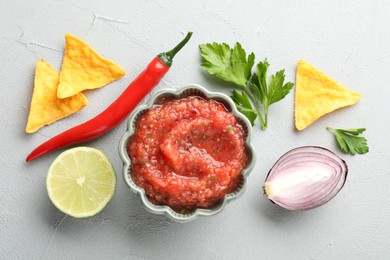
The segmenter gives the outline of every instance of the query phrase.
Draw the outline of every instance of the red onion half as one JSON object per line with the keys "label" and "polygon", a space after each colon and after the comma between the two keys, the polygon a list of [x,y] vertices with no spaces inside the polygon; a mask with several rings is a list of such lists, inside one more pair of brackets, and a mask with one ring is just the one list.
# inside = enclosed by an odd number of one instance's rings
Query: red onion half
{"label": "red onion half", "polygon": [[269,172],[265,181],[263,188],[266,195],[270,201],[286,209],[299,211],[312,209],[320,206],[331,200],[343,187],[347,178],[348,168],[344,160],[339,157],[331,151],[325,148],[316,146],[303,146],[291,150],[284,154],[274,165]]}

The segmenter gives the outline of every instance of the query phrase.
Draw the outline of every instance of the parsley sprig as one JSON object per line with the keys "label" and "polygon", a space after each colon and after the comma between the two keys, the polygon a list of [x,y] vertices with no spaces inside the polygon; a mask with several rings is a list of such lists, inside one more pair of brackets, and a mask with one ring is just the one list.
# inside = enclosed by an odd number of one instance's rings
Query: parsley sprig
{"label": "parsley sprig", "polygon": [[362,133],[366,130],[365,128],[361,128],[341,129],[336,129],[329,127],[325,128],[332,132],[335,136],[338,144],[341,149],[344,153],[349,153],[353,155],[357,154],[356,153],[360,154],[364,154],[368,152],[369,150],[366,138],[359,136]]}
{"label": "parsley sprig", "polygon": [[255,56],[253,52],[248,55],[239,42],[232,49],[227,43],[209,43],[199,45],[202,58],[201,67],[206,70],[209,74],[214,75],[223,80],[234,84],[238,88],[232,91],[232,99],[236,105],[239,111],[243,113],[249,120],[253,126],[257,117],[259,119],[262,129],[266,129],[268,125],[268,116],[269,106],[283,99],[290,91],[293,88],[294,84],[290,82],[284,83],[285,79],[285,71],[281,70],[277,72],[269,77],[267,75],[268,69],[270,65],[266,59],[260,62],[256,66],[256,72],[252,73],[252,69],[255,64]]}

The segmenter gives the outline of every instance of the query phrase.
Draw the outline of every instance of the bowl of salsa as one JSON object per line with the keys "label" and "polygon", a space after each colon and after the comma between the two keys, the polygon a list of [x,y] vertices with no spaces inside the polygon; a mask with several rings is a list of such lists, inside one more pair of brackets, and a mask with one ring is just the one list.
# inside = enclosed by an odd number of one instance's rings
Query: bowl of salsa
{"label": "bowl of salsa", "polygon": [[123,177],[125,182],[131,190],[139,195],[147,210],[159,214],[164,214],[175,221],[184,222],[192,220],[200,216],[209,216],[218,213],[231,201],[239,197],[244,191],[247,178],[255,163],[254,150],[250,141],[251,137],[251,125],[247,118],[238,111],[229,97],[225,94],[209,91],[200,85],[189,85],[177,90],[169,89],[160,90],[153,95],[146,104],[138,106],[131,114],[127,122],[127,129],[120,142],[119,149],[120,156],[123,162]]}

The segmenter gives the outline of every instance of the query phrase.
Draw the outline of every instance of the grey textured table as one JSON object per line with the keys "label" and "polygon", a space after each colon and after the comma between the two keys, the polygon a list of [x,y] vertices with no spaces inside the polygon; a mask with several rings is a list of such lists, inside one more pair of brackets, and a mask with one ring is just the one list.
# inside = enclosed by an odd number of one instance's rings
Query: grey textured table
{"label": "grey textured table", "polygon": [[[389,73],[390,65],[390,3],[386,1],[161,1],[88,1],[84,0],[50,1],[21,1],[1,0],[0,5],[0,24],[1,140],[0,259],[176,259],[180,258],[201,259],[390,259],[390,178],[387,152],[390,144],[388,136],[390,101]],[[254,51],[258,61],[267,57],[273,71],[285,68],[288,81],[295,81],[296,65],[299,59],[304,59],[346,86],[362,95],[362,100],[355,105],[324,117],[302,132],[294,131],[293,118],[294,97],[291,93],[281,102],[271,107],[269,129],[262,132],[258,126],[254,127],[253,140],[257,154],[257,164],[249,178],[247,189],[241,198],[228,205],[221,214],[184,224],[172,223],[166,217],[149,214],[142,206],[138,197],[127,189],[120,175],[121,165],[117,145],[125,129],[125,122],[105,136],[86,145],[101,149],[112,160],[118,175],[117,193],[103,213],[89,219],[74,219],[59,212],[48,199],[45,186],[45,178],[49,165],[60,152],[55,152],[28,164],[24,162],[26,156],[34,147],[58,133],[91,118],[110,104],[158,52],[171,48],[189,30],[194,30],[193,38],[176,58],[171,70],[156,88],[176,88],[191,83],[196,83],[215,91],[229,93],[229,89],[201,72],[198,44],[215,41],[233,44],[238,41],[249,51]],[[85,93],[90,103],[82,111],[29,135],[24,132],[32,93],[35,64],[38,59],[45,58],[55,69],[60,70],[64,46],[64,33],[71,33],[83,39],[104,56],[113,60],[125,68],[128,75],[106,87]],[[288,212],[270,203],[262,195],[261,185],[269,169],[278,157],[291,148],[302,145],[320,145],[334,150],[349,163],[349,176],[345,187],[337,197],[325,206],[306,212]],[[370,149],[369,154],[354,156],[344,155],[338,151],[332,135],[325,130],[325,126],[342,127],[365,127]]]}

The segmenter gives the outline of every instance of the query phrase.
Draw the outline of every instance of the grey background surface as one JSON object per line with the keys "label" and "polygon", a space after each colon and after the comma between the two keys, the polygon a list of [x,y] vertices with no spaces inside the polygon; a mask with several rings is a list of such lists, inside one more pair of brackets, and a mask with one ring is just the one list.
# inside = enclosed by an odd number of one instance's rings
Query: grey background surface
{"label": "grey background surface", "polygon": [[[389,79],[390,59],[390,3],[386,1],[201,1],[103,1],[69,0],[65,1],[33,0],[20,1],[2,0],[0,4],[0,82],[1,86],[0,163],[1,171],[0,192],[0,259],[7,259],[295,259],[390,259],[390,177],[388,165],[390,93]],[[249,177],[247,189],[241,198],[228,205],[222,213],[185,224],[173,223],[164,217],[150,214],[142,206],[138,197],[127,189],[120,175],[121,165],[117,147],[125,128],[125,122],[100,139],[85,144],[102,150],[111,159],[118,174],[117,194],[104,211],[94,217],[86,219],[74,219],[59,212],[51,203],[46,193],[45,179],[48,168],[59,152],[54,152],[29,164],[23,162],[30,151],[45,140],[94,116],[108,106],[143,69],[156,54],[169,49],[180,40],[189,29],[194,32],[193,38],[175,59],[172,69],[156,88],[176,88],[191,83],[203,85],[209,89],[229,94],[228,86],[205,75],[200,68],[199,44],[216,41],[233,44],[238,40],[246,50],[255,52],[257,61],[268,57],[271,72],[285,68],[287,80],[295,82],[296,65],[299,59],[304,59],[349,88],[361,94],[363,99],[355,105],[325,116],[304,131],[294,131],[293,118],[294,94],[271,107],[269,129],[263,132],[257,125],[253,130],[253,140],[257,154],[257,165]],[[120,64],[128,72],[125,77],[103,88],[85,93],[90,104],[80,112],[31,134],[24,133],[32,94],[35,63],[41,57],[59,71],[61,67],[65,33],[71,33],[83,39],[102,55]],[[349,166],[349,176],[345,187],[337,197],[325,206],[306,212],[288,212],[270,203],[262,194],[261,186],[270,167],[287,150],[302,145],[319,145],[332,149],[346,160]],[[348,156],[339,152],[331,134],[325,130],[326,126],[345,128],[366,127],[365,135],[369,141],[370,151],[367,155]]]}

